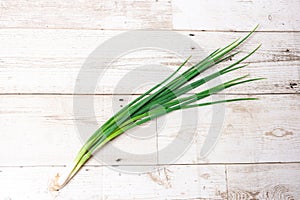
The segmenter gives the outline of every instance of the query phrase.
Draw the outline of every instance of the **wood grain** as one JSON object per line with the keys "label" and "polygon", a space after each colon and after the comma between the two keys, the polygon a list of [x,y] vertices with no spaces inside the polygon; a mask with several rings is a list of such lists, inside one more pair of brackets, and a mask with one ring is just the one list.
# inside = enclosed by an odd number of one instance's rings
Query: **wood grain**
{"label": "wood grain", "polygon": [[[82,143],[76,127],[78,123],[85,125],[88,131],[84,136],[88,136],[99,126],[123,105],[127,104],[131,96],[95,96],[95,108],[97,124],[93,124],[92,116],[79,116],[79,120],[75,120],[73,112],[73,97],[69,95],[61,95],[57,96],[49,95],[24,95],[20,96],[8,95],[2,95],[0,99],[1,111],[0,130],[3,143],[0,147],[1,166],[61,165],[65,165],[71,162]],[[199,108],[196,137],[188,151],[176,163],[181,164],[206,163],[235,163],[280,162],[299,162],[299,153],[300,148],[298,114],[300,110],[299,95],[260,95],[260,101],[231,103],[226,105],[226,110],[219,140],[214,150],[205,158],[200,157],[201,148],[210,127],[216,126],[212,120],[213,107]],[[155,135],[155,126],[150,128],[140,127],[116,139],[112,144],[123,151],[135,153],[139,152],[143,154],[156,152],[156,144],[160,150],[171,143],[176,136],[181,125],[181,112],[175,112],[164,118],[159,119],[159,126]],[[151,164],[156,164],[157,157],[151,157],[147,160],[129,157],[124,157],[120,154],[112,155],[110,154],[106,164],[118,165]],[[149,134],[144,139],[132,136],[144,135],[147,130]],[[101,164],[93,160],[90,164]],[[236,96],[226,95],[228,99]],[[160,163],[164,165],[164,160],[160,159]],[[284,100],[285,104],[279,104]],[[164,123],[162,127],[160,119]],[[104,150],[103,156],[107,155]],[[191,127],[187,126],[186,131]]]}
{"label": "wood grain", "polygon": [[[118,35],[120,31],[53,30],[33,30],[1,29],[0,36],[1,47],[0,54],[0,93],[27,93],[70,94],[74,93],[75,82],[79,71],[89,54],[109,38]],[[185,57],[178,56],[173,53],[153,49],[151,50],[146,49],[127,54],[113,62],[109,67],[104,66],[85,72],[85,77],[93,77],[96,72],[106,69],[104,79],[98,81],[95,94],[112,94],[117,89],[120,94],[135,94],[144,92],[147,87],[131,90],[125,85],[116,85],[123,79],[125,75],[130,73],[151,84],[154,76],[158,81],[164,79],[171,71],[176,69],[189,55],[194,55],[191,63],[195,63],[208,53],[243,35],[242,33],[210,33],[202,32],[194,33],[191,37],[190,32],[178,32],[193,40],[199,47],[195,48],[186,44]],[[241,56],[255,48],[259,43],[263,43],[261,49],[249,59],[250,66],[222,79],[226,80],[249,73],[253,77],[265,77],[267,80],[247,84],[243,87],[237,87],[224,91],[230,93],[299,93],[299,70],[299,45],[296,41],[300,37],[300,33],[256,33],[242,48]],[[155,68],[148,70],[153,65],[162,65],[161,71]],[[136,79],[137,85],[141,84],[141,80]],[[174,51],[184,52],[182,50],[176,49]],[[147,69],[141,68],[148,64]]]}
{"label": "wood grain", "polygon": [[220,1],[214,0],[210,1],[180,0],[172,0],[173,13],[173,28],[181,30],[183,29],[194,30],[211,30],[216,31],[220,30],[225,31],[247,31],[257,24],[261,25],[259,30],[264,31],[300,31],[300,20],[299,15],[296,14],[300,7],[299,1],[295,0],[266,1],[244,0],[230,0]]}
{"label": "wood grain", "polygon": [[[61,192],[51,192],[47,190],[50,179],[57,171],[63,170],[62,167],[29,167],[0,168],[0,184],[3,186],[0,195],[0,199],[72,199],[75,197],[81,199],[166,199],[228,199],[240,199],[299,199],[299,164],[256,165],[252,164],[250,165],[230,165],[226,166],[226,174],[224,165],[218,166],[205,166],[189,165],[171,166],[163,167],[161,170],[145,174],[129,174],[123,173],[104,167],[84,167],[72,181]],[[122,193],[116,192],[115,188],[124,189]],[[139,188],[139,190],[132,191],[133,188]],[[226,183],[227,179],[228,188],[225,187]],[[14,191],[18,187],[18,192]],[[148,187],[139,187],[140,185]]]}
{"label": "wood grain", "polygon": [[278,199],[293,199],[295,200],[300,198],[299,186],[300,172],[300,164],[290,164],[282,165],[280,164],[272,165],[233,165],[227,166],[228,194],[228,199],[264,199],[269,200]]}
{"label": "wood grain", "polygon": [[[42,0],[38,1],[26,0],[1,0],[0,6],[0,200],[19,199],[93,199],[112,200],[147,199],[151,200],[164,199],[176,200],[191,199],[264,199],[268,200],[287,199],[294,200],[299,199],[300,161],[299,93],[300,89],[300,18],[298,12],[300,5],[298,0],[261,1],[249,0],[126,0],[104,1],[84,0],[74,1]],[[174,158],[175,162],[165,166],[166,160],[161,150],[169,145],[177,137],[182,118],[182,112],[173,113],[149,124],[131,131],[114,140],[111,144],[125,152],[145,154],[154,153],[151,157],[130,156],[109,151],[102,151],[100,155],[106,159],[104,163],[93,158],[60,193],[49,192],[47,188],[51,178],[73,160],[84,139],[78,133],[76,124],[84,125],[88,130],[85,136],[90,134],[109,117],[138,94],[143,93],[153,82],[146,82],[154,77],[156,81],[162,79],[179,65],[187,56],[192,55],[191,63],[195,63],[206,54],[244,35],[258,23],[260,24],[258,31],[242,48],[243,55],[262,43],[261,49],[249,59],[250,65],[246,68],[223,78],[222,81],[249,73],[251,77],[266,77],[266,80],[224,91],[226,98],[241,97],[259,97],[260,101],[230,103],[226,105],[224,118],[222,114],[223,107],[207,107],[199,109],[197,115],[198,125],[191,145],[182,157],[178,158],[171,152],[166,156]],[[184,43],[172,52],[154,49],[145,49],[128,53],[111,63],[103,79],[98,81],[94,96],[96,115],[96,123],[91,115],[83,115],[75,120],[73,108],[73,97],[75,82],[80,69],[91,52],[106,41],[122,33],[136,29],[155,30],[159,29],[176,31],[194,42]],[[203,144],[210,130],[221,125],[221,134],[217,139],[216,146],[205,156],[201,156]],[[129,79],[133,82],[142,79],[143,84],[131,90],[127,85],[117,84],[130,71],[136,78]],[[160,170],[147,173],[128,174],[120,171],[126,169],[149,168],[154,169],[160,166]],[[158,36],[160,40],[175,44],[181,42],[167,36]],[[86,77],[91,77],[100,69],[104,69],[106,64],[86,73]],[[158,70],[154,67],[138,68],[145,65],[162,67]],[[212,116],[219,116],[220,123],[212,120]],[[190,123],[185,128],[187,133],[192,127]],[[146,138],[138,138],[139,134],[143,134]],[[83,98],[88,95],[78,95],[76,97]],[[215,94],[216,99],[224,96]],[[113,92],[120,94],[112,97]]]}
{"label": "wood grain", "polygon": [[147,28],[168,29],[172,28],[172,10],[171,1],[167,0],[152,1],[142,0],[136,1],[130,0],[104,1],[100,0],[62,1],[57,0],[53,1],[48,0],[36,1],[19,0],[15,1],[3,0],[0,5],[0,27],[5,28],[28,28],[75,29],[143,29]]}
{"label": "wood grain", "polygon": [[[299,150],[300,144],[299,138],[300,128],[297,122],[299,118],[298,115],[300,109],[299,96],[293,95],[272,95],[268,96],[260,95],[254,95],[261,99],[257,101],[232,103],[226,104],[224,117],[222,113],[222,107],[204,107],[198,109],[198,125],[191,124],[182,125],[182,114],[179,112],[171,113],[167,116],[158,119],[159,130],[158,139],[158,143],[159,149],[164,149],[173,142],[175,138],[181,138],[182,141],[189,137],[180,135],[181,126],[183,126],[184,130],[188,131],[196,126],[197,127],[194,141],[189,149],[176,163],[249,163],[272,162],[295,162],[299,161]],[[206,139],[212,137],[216,135],[216,143],[207,156],[201,154],[205,149],[203,146]],[[159,160],[162,164],[166,158],[162,156]],[[226,95],[226,100],[234,97]],[[284,100],[285,104],[279,103]],[[218,130],[222,131],[217,135]],[[185,135],[185,133],[181,133],[181,135]]]}
{"label": "wood grain", "polygon": [[216,0],[211,1],[177,0],[172,1],[168,0],[148,1],[144,0],[134,1],[130,0],[122,1],[120,0],[111,2],[86,0],[80,1],[53,1],[45,0],[37,2],[21,0],[13,1],[1,1],[0,8],[0,26],[4,28],[20,28],[85,29],[143,29],[147,28],[156,29],[169,29],[218,30],[226,31],[231,30],[248,30],[257,24],[261,24],[261,30],[270,31],[299,31],[299,16],[296,14],[300,7],[299,1],[295,0],[267,1],[244,1],[228,0],[220,2]]}
{"label": "wood grain", "polygon": [[[6,168],[0,168],[0,183],[1,187],[0,199],[69,199],[80,199],[85,200],[89,199],[114,200],[143,199],[151,200],[158,199],[222,199],[226,197],[225,166],[190,166],[184,165],[182,166],[167,166],[158,171],[144,174],[129,174],[123,173],[104,167],[84,167],[72,181],[60,192],[50,192],[46,189],[52,176],[64,168],[58,167]],[[18,187],[18,192],[15,191]]]}

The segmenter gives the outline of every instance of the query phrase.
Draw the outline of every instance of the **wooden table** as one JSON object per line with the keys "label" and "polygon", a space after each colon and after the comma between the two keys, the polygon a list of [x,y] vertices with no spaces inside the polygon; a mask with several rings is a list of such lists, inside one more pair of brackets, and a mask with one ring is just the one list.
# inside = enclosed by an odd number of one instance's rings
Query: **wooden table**
{"label": "wooden table", "polygon": [[[102,0],[57,1],[43,0],[37,1],[29,0],[0,0],[0,196],[0,200],[34,199],[175,199],[300,199],[300,77],[300,27],[300,0],[235,0],[141,0],[137,1],[125,0],[106,1]],[[73,111],[73,96],[76,77],[85,60],[91,52],[109,38],[129,30],[142,29],[158,29],[173,30],[193,40],[208,52],[227,44],[251,29],[259,23],[259,31],[243,46],[241,54],[248,52],[259,43],[263,44],[260,50],[249,59],[250,65],[246,68],[231,75],[235,77],[247,73],[254,77],[265,77],[265,80],[226,90],[226,97],[246,96],[259,97],[259,101],[231,103],[226,105],[226,111],[220,137],[213,151],[206,158],[200,158],[199,153],[208,128],[212,124],[206,118],[211,112],[210,108],[199,108],[201,126],[197,129],[196,138],[182,157],[174,163],[162,165],[158,156],[156,165],[162,166],[159,171],[136,174],[120,173],[92,159],[63,190],[57,193],[49,192],[47,188],[50,179],[55,173],[60,171],[71,161],[82,144],[76,129]],[[100,125],[112,114],[111,100],[115,82],[133,67],[145,63],[157,62],[173,69],[182,62],[177,56],[145,52],[135,56],[129,56],[116,63],[112,71],[107,74],[108,81],[98,85],[96,92],[97,105],[96,114]],[[177,118],[175,113],[169,116],[169,126],[147,142],[130,140],[131,149],[152,148],[156,151],[175,137],[177,124],[171,121]],[[113,142],[124,147],[129,146],[126,137],[121,137]],[[111,155],[114,165],[124,165],[122,158]],[[125,104],[134,94],[119,94]],[[191,47],[190,52],[197,59],[198,50]],[[150,72],[142,70],[141,75]],[[160,72],[152,71],[158,77]],[[83,122],[88,124],[89,116]],[[137,165],[133,159],[131,165]]]}

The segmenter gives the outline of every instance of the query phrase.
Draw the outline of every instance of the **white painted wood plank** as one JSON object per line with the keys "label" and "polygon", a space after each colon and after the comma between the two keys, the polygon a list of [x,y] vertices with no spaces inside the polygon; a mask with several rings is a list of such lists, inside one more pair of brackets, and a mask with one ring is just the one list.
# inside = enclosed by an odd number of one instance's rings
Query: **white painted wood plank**
{"label": "white painted wood plank", "polygon": [[172,10],[171,1],[167,0],[151,1],[143,0],[135,1],[129,0],[105,1],[99,0],[95,1],[91,0],[72,1],[68,0],[63,2],[58,0],[52,1],[48,0],[34,1],[19,0],[15,1],[3,0],[0,4],[0,27],[4,28],[50,28],[57,29],[61,28],[68,29],[134,29],[157,28],[169,29],[172,28]]}
{"label": "white painted wood plank", "polygon": [[[300,106],[299,95],[272,95],[268,96],[260,95],[253,95],[261,99],[258,101],[254,101],[231,103],[226,104],[224,117],[220,109],[209,107],[205,107],[199,108],[197,132],[194,141],[188,150],[176,163],[246,163],[269,162],[282,162],[299,161],[300,147],[299,133],[300,135],[299,116]],[[172,144],[175,138],[179,138],[184,141],[187,140],[183,133],[179,134],[179,131],[182,125],[185,131],[189,131],[193,126],[190,124],[183,126],[182,123],[183,118],[181,112],[171,113],[165,118],[158,118],[158,127],[161,127],[158,136],[158,143],[159,151],[163,152],[165,148]],[[201,151],[205,151],[203,145],[205,140],[212,137],[213,135],[217,135],[216,145],[210,150],[208,155],[201,155]],[[163,163],[167,160],[166,155],[162,153],[159,157],[159,163]],[[234,98],[227,94],[226,99]],[[220,133],[217,127],[222,127]],[[169,155],[173,155],[171,151]]]}
{"label": "white painted wood plank", "polygon": [[193,30],[229,30],[231,31],[248,30],[257,24],[261,24],[260,31],[300,31],[300,18],[298,13],[300,9],[300,2],[297,0],[282,0],[278,1],[274,0],[267,1],[245,0],[225,0],[221,1],[215,0],[204,0],[200,1],[194,0],[172,0],[173,12],[173,28],[180,30],[184,29]]}
{"label": "white painted wood plank", "polygon": [[[0,93],[73,93],[76,79],[80,68],[90,53],[98,46],[108,39],[122,32],[117,31],[39,30],[32,30],[4,29],[0,31],[0,41],[1,45],[0,56]],[[262,43],[262,47],[256,54],[249,58],[250,66],[233,74],[233,77],[249,73],[254,77],[264,77],[268,80],[248,84],[243,87],[230,88],[225,92],[236,93],[292,93],[299,92],[299,74],[300,70],[299,66],[299,40],[300,34],[296,33],[256,33],[243,47],[242,54],[248,52],[254,48],[257,44]],[[165,66],[162,71],[158,70],[151,70],[139,69],[135,71],[137,76],[150,81],[155,77],[158,79],[162,79],[184,61],[185,57],[179,57],[171,53],[165,51],[151,50],[141,50],[141,51],[130,53],[113,62],[111,67],[106,71],[104,79],[98,83],[95,93],[100,94],[111,94],[115,89],[118,82],[127,74],[131,71],[145,65],[154,65],[159,64]],[[203,49],[208,53],[219,47],[221,47],[240,36],[246,35],[239,33],[217,33],[195,32],[179,32],[184,35],[191,38]],[[192,46],[186,50],[186,55],[193,55],[193,61],[200,60],[202,55],[200,50]],[[121,85],[119,89],[120,93],[139,93],[144,92],[146,88],[142,88],[138,91],[128,91],[128,88]],[[87,72],[86,77],[93,76],[98,69]],[[178,49],[179,52],[185,49]],[[285,73],[281,73],[283,69]]]}
{"label": "white painted wood plank", "polygon": [[[265,96],[256,96],[262,100],[253,102],[243,102],[227,104],[224,122],[221,135],[215,148],[206,158],[199,158],[201,148],[209,127],[216,125],[211,120],[212,107],[199,108],[199,126],[197,132],[197,139],[190,148],[177,163],[183,164],[200,163],[231,163],[268,162],[290,162],[299,161],[299,150],[300,142],[299,137],[300,129],[298,121],[300,108],[298,95],[269,95]],[[44,95],[40,96],[23,95],[19,96],[9,95],[1,95],[0,102],[0,135],[1,139],[0,152],[0,166],[62,165],[71,163],[82,144],[75,126],[76,122],[82,123],[88,128],[92,128],[91,116],[83,116],[83,121],[74,121],[73,110],[73,101],[71,95]],[[156,136],[144,139],[122,135],[115,140],[112,144],[123,151],[148,153],[156,151]],[[177,134],[180,123],[173,123],[180,115],[170,113],[166,121],[172,125],[164,129],[158,129],[158,147],[161,148],[169,144]],[[95,109],[99,126],[113,114],[111,95],[95,96]],[[157,157],[151,157],[147,160],[132,158],[132,154],[124,158],[122,154],[114,154],[109,156],[104,152],[104,156],[108,157],[107,164],[119,165],[156,164]],[[147,128],[137,127],[136,134],[146,132]],[[125,100],[120,103],[125,104],[130,96],[117,96]],[[92,160],[88,164],[100,165],[101,163]],[[149,133],[156,132],[150,128]],[[229,98],[234,96],[226,96]]]}
{"label": "white painted wood plank", "polygon": [[77,175],[64,189],[59,192],[50,192],[46,189],[51,178],[57,171],[62,170],[60,167],[41,167],[11,168],[0,168],[0,187],[1,185],[0,199],[52,199],[56,197],[55,199],[88,199],[117,200],[140,199],[193,199],[222,199],[226,197],[225,166],[189,166],[183,165],[181,166],[169,166],[164,168],[159,171],[143,174],[131,174],[121,173],[105,167],[84,167]]}
{"label": "white painted wood plank", "polygon": [[[0,117],[2,125],[1,130],[1,157],[0,166],[8,166],[15,165],[19,166],[42,165],[67,165],[73,160],[83,143],[92,133],[115,113],[120,108],[119,105],[113,104],[113,100],[111,96],[95,96],[95,112],[97,120],[96,125],[93,121],[93,116],[77,116],[80,120],[76,119],[73,112],[73,97],[60,95],[40,96],[20,95],[22,96],[0,96],[0,106]],[[156,127],[155,120],[144,127],[130,131],[130,134],[124,134],[121,140],[115,140],[114,147],[122,150],[119,154],[111,155],[112,152],[102,151],[97,158],[101,157],[103,162],[99,162],[92,160],[91,164],[118,164],[118,158],[122,158],[122,164],[157,164],[156,145],[157,147],[155,133]],[[141,154],[154,153],[154,155],[146,159],[137,156],[133,157],[129,156],[137,151]],[[144,140],[133,136],[137,135],[137,131],[142,131],[148,135],[155,135]],[[87,132],[79,132],[77,128],[76,124],[83,124]],[[132,153],[127,157],[121,154],[125,152]],[[125,104],[120,101],[120,106]],[[127,98],[122,96],[119,98]]]}
{"label": "white painted wood plank", "polygon": [[[177,161],[178,164],[211,163],[228,163],[226,175],[224,165],[175,165],[164,168],[159,172],[144,174],[132,174],[120,173],[104,167],[93,159],[79,173],[63,191],[54,194],[47,191],[47,185],[51,176],[62,168],[49,166],[69,164],[82,144],[76,130],[72,105],[72,96],[64,95],[43,96],[29,95],[0,95],[0,102],[0,194],[0,199],[53,199],[56,195],[56,199],[227,199],[227,193],[230,199],[253,198],[266,199],[299,198],[299,164],[261,165],[234,165],[230,163],[281,162],[299,162],[299,135],[300,129],[298,121],[300,108],[298,95],[278,95],[262,96],[260,102],[243,102],[226,105],[226,115],[222,130],[222,134],[214,150],[205,158],[199,158],[202,143],[211,124],[211,108],[201,109],[200,120],[201,126],[198,130],[196,140],[182,158]],[[243,31],[251,29],[255,24],[260,23],[260,31],[300,31],[299,2],[295,0],[269,1],[185,1],[178,0],[138,1],[118,1],[110,2],[85,0],[81,1],[43,1],[34,2],[21,0],[13,1],[0,1],[0,27],[6,29],[0,29],[0,93],[73,93],[76,76],[85,59],[93,49],[121,31],[81,30],[73,29],[120,29],[124,30],[145,28],[187,30],[180,32],[193,39],[204,49],[211,51],[236,38],[241,33],[197,32],[193,30],[230,31]],[[249,73],[253,76],[265,77],[269,80],[227,91],[231,93],[299,93],[299,33],[282,33],[258,33],[244,46],[246,50],[253,49],[257,43],[263,43],[263,48],[251,59],[252,63],[250,67],[233,75]],[[166,53],[146,51],[135,54],[130,54],[122,60],[115,62],[112,70],[108,71],[107,79],[98,85],[96,94],[109,94],[113,92],[115,83],[134,67],[147,63],[161,63],[168,66],[163,72],[180,64],[183,59]],[[112,143],[128,152],[155,152],[157,147],[163,147],[173,138],[177,128],[173,122],[180,117],[178,113],[169,116],[168,121],[171,125],[167,131],[158,132],[158,139],[154,128],[149,130],[155,136],[142,141],[125,134]],[[154,156],[147,160],[133,159],[104,152],[110,164],[136,167],[140,164],[155,165],[159,158]],[[113,114],[111,96],[96,96],[96,107],[99,125]],[[186,51],[198,58],[200,49],[190,46]],[[153,70],[150,75],[163,78],[165,73]],[[91,125],[91,116],[82,116],[87,127]],[[124,105],[130,96],[119,96],[125,100],[117,103]],[[136,132],[145,132],[147,128],[138,128]],[[137,71],[138,77],[148,71]],[[138,93],[145,92],[145,88],[139,88]],[[52,30],[57,28],[70,30]]]}
{"label": "white painted wood plank", "polygon": [[300,164],[280,164],[276,165],[231,165],[227,166],[228,193],[229,199],[264,199],[268,200],[279,199],[300,199],[300,190],[299,192],[300,184]]}
{"label": "white painted wood plank", "polygon": [[[85,58],[97,47],[109,39],[125,32],[125,31],[86,30],[62,30],[26,29],[1,29],[0,31],[1,51],[0,52],[1,58],[10,57],[44,58]],[[299,44],[299,33],[280,32],[280,33],[267,33],[256,32],[243,46],[243,50],[248,50],[253,48],[262,43],[263,45],[260,51],[260,54],[265,53],[260,57],[256,57],[255,61],[263,62],[262,58],[267,61],[293,61],[297,60]],[[209,53],[214,50],[228,44],[238,38],[246,35],[246,33],[239,33],[207,32],[185,31],[176,31],[176,32],[188,37],[198,44],[201,48]],[[191,52],[200,53],[196,47],[190,46],[191,49],[173,49],[182,52],[186,51]],[[165,36],[160,38],[163,41],[170,41],[171,37]],[[196,58],[203,55],[195,55]],[[278,58],[274,58],[275,54]]]}
{"label": "white painted wood plank", "polygon": [[299,1],[295,0],[267,1],[246,1],[228,0],[220,2],[216,0],[211,1],[183,0],[133,1],[129,0],[123,1],[118,0],[113,2],[84,0],[85,1],[53,1],[45,0],[37,2],[21,0],[13,1],[1,1],[0,8],[0,26],[8,28],[54,28],[77,29],[137,29],[150,28],[155,29],[159,28],[166,29],[184,29],[207,30],[246,30],[259,23],[262,25],[261,30],[276,31],[286,30],[290,31],[299,30],[299,17],[297,13],[300,7]]}

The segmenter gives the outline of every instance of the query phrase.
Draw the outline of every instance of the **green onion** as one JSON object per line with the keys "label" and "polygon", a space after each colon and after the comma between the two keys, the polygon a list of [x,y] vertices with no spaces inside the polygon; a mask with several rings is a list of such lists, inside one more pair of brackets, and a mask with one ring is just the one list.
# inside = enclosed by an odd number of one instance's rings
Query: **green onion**
{"label": "green onion", "polygon": [[[118,112],[99,128],[87,141],[79,151],[72,165],[66,168],[66,173],[61,174],[57,174],[51,185],[51,190],[58,190],[65,186],[87,161],[91,156],[107,143],[128,130],[149,121],[173,111],[229,102],[251,100],[257,100],[257,98],[237,98],[218,101],[214,101],[205,103],[196,103],[197,101],[224,90],[224,89],[249,82],[260,80],[263,78],[246,79],[248,75],[239,77],[195,94],[188,93],[209,81],[228,73],[245,67],[248,65],[238,65],[243,61],[249,57],[259,49],[260,45],[248,54],[237,61],[221,70],[198,80],[194,80],[204,71],[222,62],[239,53],[237,52],[229,54],[252,35],[258,27],[256,26],[251,32],[242,39],[238,39],[224,48],[218,49],[198,63],[181,74],[178,73],[188,61],[189,59],[182,63],[176,71],[163,81],[152,88],[126,106]],[[189,94],[187,97],[180,97],[185,94]]]}

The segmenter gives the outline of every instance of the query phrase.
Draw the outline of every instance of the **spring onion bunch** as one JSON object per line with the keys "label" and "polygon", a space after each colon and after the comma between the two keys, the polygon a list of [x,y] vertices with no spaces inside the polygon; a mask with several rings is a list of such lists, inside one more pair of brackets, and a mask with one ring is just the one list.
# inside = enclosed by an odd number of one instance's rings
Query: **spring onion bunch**
{"label": "spring onion bunch", "polygon": [[[93,154],[107,143],[128,130],[161,116],[174,111],[228,102],[248,100],[256,100],[256,98],[236,98],[217,101],[212,101],[204,103],[197,103],[197,101],[224,90],[224,89],[249,82],[260,80],[263,78],[253,78],[249,79],[247,75],[239,77],[213,87],[194,94],[187,93],[211,80],[223,75],[247,66],[241,63],[255,52],[260,46],[260,45],[251,52],[237,61],[222,69],[196,81],[197,76],[206,70],[228,59],[240,52],[230,53],[251,36],[257,27],[243,38],[236,40],[227,46],[216,50],[201,61],[180,74],[178,73],[189,59],[182,63],[176,71],[163,81],[155,86],[120,110],[97,130],[85,143],[78,153],[72,165],[67,168],[65,174],[57,174],[51,185],[51,190],[58,190],[65,186],[71,179],[89,159]],[[185,94],[185,98],[181,96]]]}

